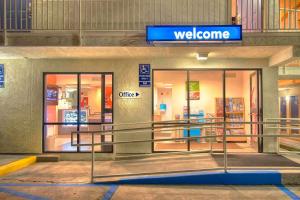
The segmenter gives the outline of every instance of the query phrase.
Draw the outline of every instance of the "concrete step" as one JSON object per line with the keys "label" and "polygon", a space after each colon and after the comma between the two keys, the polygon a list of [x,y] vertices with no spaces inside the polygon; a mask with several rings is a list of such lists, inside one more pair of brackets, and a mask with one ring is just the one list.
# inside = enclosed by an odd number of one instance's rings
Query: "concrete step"
{"label": "concrete step", "polygon": [[59,162],[60,160],[60,156],[56,154],[41,154],[43,155],[38,155],[37,158],[37,162]]}

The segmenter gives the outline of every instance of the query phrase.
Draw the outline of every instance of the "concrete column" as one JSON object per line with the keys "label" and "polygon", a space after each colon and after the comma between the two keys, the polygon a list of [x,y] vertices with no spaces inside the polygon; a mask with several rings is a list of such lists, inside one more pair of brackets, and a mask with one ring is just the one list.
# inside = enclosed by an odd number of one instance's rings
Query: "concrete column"
{"label": "concrete column", "polygon": [[[139,87],[138,82],[138,65],[141,61],[128,62],[124,61],[118,61],[113,64],[116,66],[123,66],[118,68],[118,71],[115,72],[114,83],[114,123],[118,124],[121,123],[126,123],[149,122],[152,120],[152,88],[148,87],[144,88]],[[116,153],[130,154],[133,153],[152,153],[152,142],[140,142],[138,143],[120,144],[116,145]],[[114,141],[121,141],[144,140],[148,140],[152,138],[152,134],[150,130],[146,130],[136,133],[128,132],[124,132],[115,134]],[[139,98],[125,99],[119,97],[119,92],[123,91],[132,91],[137,92],[140,94]],[[116,129],[133,128],[139,128],[148,127],[152,124],[140,124],[138,125],[123,125],[116,127]]]}
{"label": "concrete column", "polygon": [[[263,106],[263,118],[264,122],[267,118],[275,118],[279,117],[278,98],[278,67],[265,67],[267,68],[263,68],[262,83]],[[264,141],[263,148],[264,152],[276,152],[277,144],[277,140],[274,138],[264,138],[263,141]],[[277,130],[264,129],[263,135],[273,134],[275,134],[279,131]]]}

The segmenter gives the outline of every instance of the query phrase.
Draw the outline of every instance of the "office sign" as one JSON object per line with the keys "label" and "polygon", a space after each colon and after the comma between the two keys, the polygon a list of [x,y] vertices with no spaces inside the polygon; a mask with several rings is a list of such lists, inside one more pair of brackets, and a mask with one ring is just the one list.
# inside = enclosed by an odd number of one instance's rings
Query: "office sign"
{"label": "office sign", "polygon": [[182,25],[178,26],[174,25],[169,25],[167,26],[146,26],[146,39],[148,43],[155,42],[215,42],[238,41],[242,41],[242,25],[206,25],[194,26],[190,25],[186,26]]}
{"label": "office sign", "polygon": [[151,69],[150,64],[139,64],[139,87],[151,87]]}
{"label": "office sign", "polygon": [[4,65],[2,64],[0,64],[0,88],[4,88],[5,86],[5,78],[4,69]]}
{"label": "office sign", "polygon": [[119,93],[119,97],[123,99],[131,99],[140,98],[140,93],[135,91],[120,91]]}

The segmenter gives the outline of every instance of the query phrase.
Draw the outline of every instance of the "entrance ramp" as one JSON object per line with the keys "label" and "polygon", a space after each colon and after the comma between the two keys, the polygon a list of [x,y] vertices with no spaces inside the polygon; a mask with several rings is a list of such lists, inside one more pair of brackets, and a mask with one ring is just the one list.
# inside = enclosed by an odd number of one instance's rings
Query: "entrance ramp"
{"label": "entrance ramp", "polygon": [[134,159],[111,161],[96,161],[95,166],[96,173],[103,175],[95,177],[95,184],[141,184],[184,185],[272,185],[276,185],[286,183],[300,184],[300,163],[286,156],[273,154],[262,154],[258,153],[254,154],[228,154],[228,163],[229,167],[226,173],[223,169],[223,154],[201,154],[175,155],[166,155],[142,158],[141,157]]}
{"label": "entrance ramp", "polygon": [[148,176],[127,178],[118,180],[117,181],[99,182],[97,183],[106,184],[104,183],[121,185],[124,184],[128,185],[132,184],[137,185],[141,184],[142,185],[152,184],[169,185],[231,185],[278,185],[282,184],[282,177],[280,172],[276,171],[228,171],[227,173],[223,172],[202,172],[182,174],[178,174],[157,176]]}
{"label": "entrance ramp", "polygon": [[[91,182],[94,183],[98,181],[102,183],[135,184],[198,184],[278,184],[282,183],[282,177],[290,177],[281,175],[284,170],[289,170],[288,172],[293,177],[299,177],[295,183],[300,184],[300,178],[299,173],[290,173],[292,169],[300,172],[300,162],[288,158],[279,152],[278,143],[279,138],[300,138],[300,134],[294,134],[288,135],[279,133],[279,130],[298,130],[300,125],[300,119],[291,119],[271,118],[264,121],[253,122],[249,121],[229,122],[223,119],[208,118],[203,121],[196,122],[191,119],[162,122],[145,122],[129,124],[113,124],[109,129],[105,129],[105,125],[98,131],[76,131],[71,133],[71,145],[79,147],[91,147]],[[103,147],[108,145],[116,149],[117,145],[145,143],[165,142],[178,140],[189,141],[198,140],[196,141],[207,140],[209,145],[208,153],[206,157],[200,156],[200,152],[194,155],[193,149],[188,149],[187,154],[182,157],[177,157],[173,155],[167,155],[174,152],[164,152],[168,157],[160,158],[155,158],[135,159],[128,161],[111,161],[110,163],[98,162],[95,159],[95,146]],[[124,139],[111,142],[96,141],[95,136],[104,136],[109,135],[113,136],[123,134],[139,134],[148,132],[153,134],[156,130],[173,131],[185,131],[189,132],[200,129],[205,130],[220,129],[220,133],[216,134],[211,131],[204,135],[198,135],[196,136],[189,134],[173,138]],[[272,138],[274,142],[274,152],[270,153],[260,154],[252,152],[248,154],[237,154],[230,149],[231,142],[238,137],[248,138],[259,143],[265,138]],[[228,127],[235,125],[241,126],[247,124],[256,125],[268,131],[268,134],[233,134],[228,133]],[[74,142],[75,134],[78,138],[82,134],[91,134],[91,144],[83,144]],[[217,141],[222,151],[214,152],[213,141]],[[282,125],[282,120],[287,120],[284,127]],[[112,158],[117,159],[115,150]]]}

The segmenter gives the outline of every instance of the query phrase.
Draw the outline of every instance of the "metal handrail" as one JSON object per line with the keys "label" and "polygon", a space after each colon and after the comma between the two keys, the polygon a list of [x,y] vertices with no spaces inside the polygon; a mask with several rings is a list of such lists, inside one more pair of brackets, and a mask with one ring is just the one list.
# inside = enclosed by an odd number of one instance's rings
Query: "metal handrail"
{"label": "metal handrail", "polygon": [[[188,140],[204,138],[210,139],[211,146],[212,144],[212,139],[221,138],[223,143],[224,165],[222,168],[218,168],[202,169],[203,170],[218,170],[222,169],[227,174],[228,169],[227,137],[243,137],[272,138],[276,138],[278,143],[279,137],[284,137],[289,138],[293,137],[300,138],[300,134],[292,134],[288,135],[282,134],[273,134],[263,135],[259,134],[255,135],[251,134],[246,134],[228,135],[226,132],[227,129],[226,124],[251,124],[264,125],[264,129],[276,129],[280,130],[285,129],[296,130],[295,127],[288,126],[282,127],[268,127],[268,125],[272,125],[279,124],[280,126],[280,121],[276,122],[272,120],[290,120],[287,118],[269,118],[264,121],[254,122],[228,122],[224,121],[218,122],[203,122],[191,123],[189,122],[193,120],[188,119],[189,123],[179,123],[177,122],[181,120],[173,120],[167,122],[174,122],[171,127],[169,126],[159,126],[158,128],[162,129],[162,127],[167,128],[174,128],[176,129],[164,130],[161,131],[181,130],[204,129],[210,128],[214,128],[223,129],[223,134],[221,135],[190,136],[186,137],[176,138],[152,139],[132,140],[125,141],[105,142],[95,143],[95,134],[100,135],[110,135],[114,136],[115,132],[130,133],[136,133],[145,132],[145,130],[149,131],[153,133],[155,131],[155,127],[152,125],[156,122],[144,122],[136,123],[137,125],[144,124],[153,124],[149,127],[137,128],[130,128],[114,130],[103,130],[103,124],[100,131],[78,131],[72,132],[71,137],[71,145],[79,147],[82,146],[91,146],[92,149],[91,154],[91,181],[93,182],[95,178],[105,178],[112,177],[129,176],[142,175],[174,173],[180,172],[181,171],[157,172],[148,173],[132,174],[120,174],[100,176],[94,174],[95,156],[95,146],[100,146],[111,145],[124,144],[132,143],[151,142],[169,141],[178,140]],[[86,133],[91,134],[92,138],[92,143],[88,144],[75,144],[73,140],[73,136],[75,133],[81,135],[79,134]],[[112,126],[128,125],[129,123],[125,124],[112,124]],[[292,119],[300,122],[300,121],[297,117]],[[295,125],[294,121],[292,124],[290,125]],[[215,126],[220,124],[223,126]],[[185,128],[178,129],[183,126]],[[212,153],[212,145],[210,150]],[[134,125],[133,122],[129,124]],[[286,123],[287,126],[290,123]],[[167,123],[162,125],[168,125]],[[279,153],[278,150],[277,148],[277,153]],[[214,119],[210,119],[211,121]],[[110,132],[110,134],[106,133]]]}

